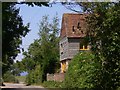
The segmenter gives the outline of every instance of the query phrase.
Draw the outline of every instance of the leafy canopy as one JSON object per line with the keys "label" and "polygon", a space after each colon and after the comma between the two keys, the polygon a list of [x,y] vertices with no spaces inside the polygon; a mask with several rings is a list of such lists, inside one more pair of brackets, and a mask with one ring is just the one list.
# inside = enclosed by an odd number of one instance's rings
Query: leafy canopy
{"label": "leafy canopy", "polygon": [[103,2],[105,3],[89,3],[88,8],[90,8],[91,9],[89,17],[87,18],[88,26],[88,36],[90,37],[89,39],[91,43],[92,49],[94,52],[98,61],[99,62],[100,62],[102,67],[102,71],[100,85],[99,85],[101,89],[107,89],[111,90],[115,89],[120,86],[120,57],[119,59],[120,53],[120,22],[119,24],[120,18],[120,2],[108,3]]}
{"label": "leafy canopy", "polygon": [[65,82],[64,80],[65,85],[64,86],[68,88],[76,88],[91,89],[96,87],[96,83],[97,84],[100,82],[98,81],[99,75],[98,75],[100,72],[100,63],[95,63],[98,61],[95,59],[95,55],[90,52],[86,51],[85,52],[81,52],[76,55],[71,61],[69,65],[68,69],[65,76]]}
{"label": "leafy canopy", "polygon": [[20,48],[21,50],[20,44],[22,44],[22,37],[25,37],[30,30],[29,27],[29,23],[26,25],[23,24],[23,22],[22,18],[19,14],[19,9],[14,6],[17,4],[25,4],[29,6],[33,6],[35,5],[39,6],[43,5],[48,6],[47,1],[46,3],[44,2],[20,2],[22,3],[14,2],[3,2],[2,5],[2,49],[3,47],[2,52],[2,60],[3,68],[2,66],[3,71],[2,69],[3,73],[2,71],[3,74],[8,70],[11,68],[9,67],[13,62],[13,61],[17,55],[19,52],[20,54]]}
{"label": "leafy canopy", "polygon": [[[39,39],[35,40],[34,43],[31,44],[28,49],[28,52],[24,52],[24,58],[21,62],[21,64],[22,68],[20,69],[27,71],[29,73],[27,77],[27,83],[37,83],[38,81],[42,82],[46,80],[46,77],[47,73],[54,73],[58,70],[59,66],[59,36],[58,37],[59,29],[58,27],[59,23],[58,18],[57,16],[53,18],[52,22],[50,24],[48,21],[48,16],[43,16],[43,18],[39,25],[39,31],[38,36],[39,34]],[[32,76],[36,75],[35,76],[35,77]],[[39,78],[39,80],[36,79]],[[34,80],[36,81],[33,81]]]}

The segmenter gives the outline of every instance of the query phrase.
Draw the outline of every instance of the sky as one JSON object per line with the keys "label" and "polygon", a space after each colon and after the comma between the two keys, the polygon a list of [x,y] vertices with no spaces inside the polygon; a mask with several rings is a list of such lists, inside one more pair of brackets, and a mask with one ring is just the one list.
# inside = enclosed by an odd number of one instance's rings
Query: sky
{"label": "sky", "polygon": [[[76,13],[72,11],[67,9],[62,5],[60,4],[62,3],[56,3],[58,4],[53,4],[52,7],[48,7],[42,6],[43,7],[34,6],[36,7],[31,7],[24,4],[22,5],[16,5],[17,8],[21,8],[20,9],[19,15],[21,15],[23,20],[23,22],[26,26],[27,23],[30,23],[30,27],[31,31],[27,34],[25,38],[22,38],[22,43],[21,47],[23,47],[26,52],[30,44],[34,42],[34,40],[39,38],[38,34],[39,30],[39,26],[38,25],[42,19],[43,16],[48,15],[49,15],[49,20],[52,21],[52,19],[56,14],[56,12],[59,19],[60,29],[61,27],[62,17],[64,13]],[[16,61],[17,60],[21,61],[23,57],[22,53],[21,53],[16,57]]]}

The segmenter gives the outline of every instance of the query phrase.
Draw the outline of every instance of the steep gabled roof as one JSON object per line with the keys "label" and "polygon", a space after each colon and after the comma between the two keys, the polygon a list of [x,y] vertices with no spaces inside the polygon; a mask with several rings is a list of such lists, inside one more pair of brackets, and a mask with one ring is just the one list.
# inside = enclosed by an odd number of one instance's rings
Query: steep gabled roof
{"label": "steep gabled roof", "polygon": [[85,20],[86,14],[79,14],[69,13],[65,13],[64,15],[63,13],[62,21],[62,25],[60,34],[60,38],[66,37],[73,38],[71,37],[75,38],[80,37],[84,37],[85,35],[86,28],[86,24]]}

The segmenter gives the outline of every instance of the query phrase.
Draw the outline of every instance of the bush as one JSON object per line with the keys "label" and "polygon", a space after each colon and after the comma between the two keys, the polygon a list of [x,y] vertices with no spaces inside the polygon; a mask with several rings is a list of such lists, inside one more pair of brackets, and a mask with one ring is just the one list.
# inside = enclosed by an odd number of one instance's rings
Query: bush
{"label": "bush", "polygon": [[39,66],[38,64],[35,68],[35,70],[31,70],[28,74],[26,78],[26,83],[28,84],[41,83],[42,81],[42,72],[40,64]]}
{"label": "bush", "polygon": [[25,83],[26,77],[27,76],[16,76],[16,79],[20,80],[18,81],[21,82]]}
{"label": "bush", "polygon": [[14,75],[9,71],[8,71],[4,74],[3,78],[4,82],[5,82],[18,83],[19,83],[18,79],[16,79]]}
{"label": "bush", "polygon": [[100,70],[100,66],[99,61],[98,63],[95,59],[95,56],[90,52],[82,52],[78,54],[71,60],[71,61],[69,65],[68,69],[65,76],[65,82],[64,80],[65,85],[63,85],[67,88],[95,88],[96,86],[97,84],[98,86],[99,80]]}
{"label": "bush", "polygon": [[51,81],[45,81],[41,84],[45,87],[50,88],[63,88],[63,82]]}

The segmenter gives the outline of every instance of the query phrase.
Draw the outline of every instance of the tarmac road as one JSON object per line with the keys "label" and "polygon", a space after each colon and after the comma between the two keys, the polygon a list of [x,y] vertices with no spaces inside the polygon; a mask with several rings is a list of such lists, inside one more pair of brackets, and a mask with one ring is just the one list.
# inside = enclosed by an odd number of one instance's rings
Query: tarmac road
{"label": "tarmac road", "polygon": [[41,86],[32,86],[34,85],[30,86],[26,86],[25,84],[21,83],[17,84],[13,83],[3,83],[6,85],[1,87],[2,89],[3,90],[42,90],[40,89],[45,90],[45,88]]}

